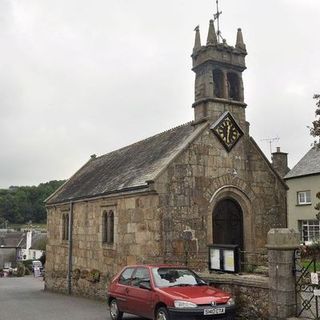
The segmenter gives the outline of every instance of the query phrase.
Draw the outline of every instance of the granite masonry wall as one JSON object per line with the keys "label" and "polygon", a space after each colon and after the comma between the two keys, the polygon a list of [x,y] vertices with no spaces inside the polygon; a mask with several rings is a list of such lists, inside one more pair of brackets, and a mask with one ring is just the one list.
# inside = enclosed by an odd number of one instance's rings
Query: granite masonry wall
{"label": "granite masonry wall", "polygon": [[286,227],[286,187],[276,174],[271,170],[270,165],[258,149],[254,141],[245,135],[229,154],[208,127],[202,134],[189,145],[187,149],[176,158],[159,178],[155,184],[155,188],[159,194],[159,201],[162,219],[165,260],[169,262],[185,262],[185,234],[188,233],[191,239],[188,243],[190,265],[198,270],[206,270],[208,263],[208,250],[207,246],[213,242],[212,215],[215,206],[221,199],[230,198],[238,202],[243,212],[244,240],[244,250],[253,253],[265,250],[268,232],[271,228]]}
{"label": "granite masonry wall", "polygon": [[[74,203],[73,208],[73,243],[72,254],[73,258],[72,273],[72,293],[87,296],[105,297],[106,292],[105,288],[110,279],[126,265],[140,263],[157,262],[161,252],[161,227],[158,206],[158,196],[153,194],[130,197],[124,197],[112,200],[108,199]],[[68,240],[62,240],[62,214],[70,211],[70,205],[64,205],[48,208],[48,237],[46,271],[46,288],[54,291],[67,292],[68,248]],[[115,215],[115,233],[114,244],[103,244],[103,219],[104,211],[113,210]]]}

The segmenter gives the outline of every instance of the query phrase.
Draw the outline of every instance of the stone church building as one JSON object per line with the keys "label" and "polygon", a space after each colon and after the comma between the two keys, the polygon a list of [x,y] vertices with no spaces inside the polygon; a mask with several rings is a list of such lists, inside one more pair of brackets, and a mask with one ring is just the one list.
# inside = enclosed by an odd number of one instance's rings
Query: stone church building
{"label": "stone church building", "polygon": [[[128,264],[161,262],[187,264],[201,271],[208,270],[208,244],[237,244],[243,252],[256,253],[264,249],[270,228],[286,227],[286,185],[250,135],[246,114],[242,73],[246,68],[245,63],[246,49],[240,28],[238,30],[235,47],[218,41],[213,22],[210,21],[206,45],[201,44],[199,28],[196,29],[195,44],[192,55],[195,83],[194,120],[123,148],[98,157],[94,156],[69,179],[64,185],[46,200],[48,228],[48,237],[46,271],[46,287],[51,290],[68,291],[78,294],[104,296],[105,285],[115,273]],[[244,253],[241,259],[248,259]]]}

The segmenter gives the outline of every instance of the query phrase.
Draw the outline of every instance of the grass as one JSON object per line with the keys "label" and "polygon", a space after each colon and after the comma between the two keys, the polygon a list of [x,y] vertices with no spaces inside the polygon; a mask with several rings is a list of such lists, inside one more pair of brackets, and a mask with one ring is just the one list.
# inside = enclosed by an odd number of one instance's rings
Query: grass
{"label": "grass", "polygon": [[[19,230],[26,229],[30,227],[30,224],[8,224],[8,229],[12,229]],[[45,230],[47,229],[47,225],[46,223],[44,224],[36,223],[32,223],[31,225],[33,230]]]}
{"label": "grass", "polygon": [[[308,267],[308,269],[311,273],[312,272],[314,271],[314,265],[312,262],[310,265],[311,260],[305,259],[306,260],[302,260],[301,263],[304,268],[306,268]],[[320,261],[316,261],[316,271],[320,271]]]}

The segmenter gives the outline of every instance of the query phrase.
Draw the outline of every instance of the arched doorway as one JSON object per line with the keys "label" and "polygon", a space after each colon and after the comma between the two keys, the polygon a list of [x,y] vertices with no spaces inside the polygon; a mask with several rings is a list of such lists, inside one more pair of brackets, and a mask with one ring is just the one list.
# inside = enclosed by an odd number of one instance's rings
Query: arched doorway
{"label": "arched doorway", "polygon": [[212,223],[213,239],[213,244],[220,244],[237,245],[240,247],[240,251],[244,249],[243,242],[243,213],[241,208],[238,202],[230,198],[226,198],[219,201],[215,207],[213,211]]}

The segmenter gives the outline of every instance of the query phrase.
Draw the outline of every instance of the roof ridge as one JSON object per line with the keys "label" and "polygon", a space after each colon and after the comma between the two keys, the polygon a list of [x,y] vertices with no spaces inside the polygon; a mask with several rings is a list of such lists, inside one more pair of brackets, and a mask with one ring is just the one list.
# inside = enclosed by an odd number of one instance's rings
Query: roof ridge
{"label": "roof ridge", "polygon": [[102,158],[113,153],[119,152],[132,146],[140,144],[140,143],[148,141],[158,136],[160,136],[164,134],[174,130],[193,123],[193,121],[190,121],[183,124],[175,126],[175,127],[165,130],[161,132],[135,142],[127,145],[118,149],[113,150],[102,155],[92,159],[91,161],[94,161]]}

